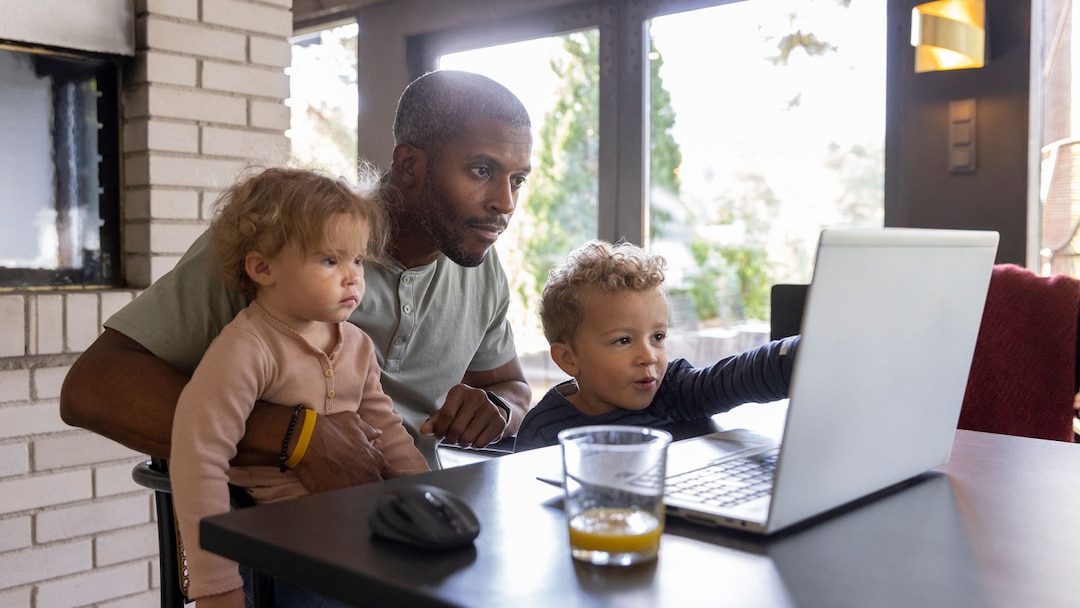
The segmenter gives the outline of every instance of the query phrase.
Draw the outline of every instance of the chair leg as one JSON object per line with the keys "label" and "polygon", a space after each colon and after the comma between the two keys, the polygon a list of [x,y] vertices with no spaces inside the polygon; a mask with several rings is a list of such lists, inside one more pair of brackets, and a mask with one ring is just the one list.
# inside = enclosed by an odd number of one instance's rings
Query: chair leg
{"label": "chair leg", "polygon": [[155,507],[158,520],[159,564],[160,576],[160,595],[162,608],[183,608],[189,601],[183,592],[186,587],[186,569],[182,568],[184,562],[182,544],[177,533],[171,495],[163,492],[155,492]]}

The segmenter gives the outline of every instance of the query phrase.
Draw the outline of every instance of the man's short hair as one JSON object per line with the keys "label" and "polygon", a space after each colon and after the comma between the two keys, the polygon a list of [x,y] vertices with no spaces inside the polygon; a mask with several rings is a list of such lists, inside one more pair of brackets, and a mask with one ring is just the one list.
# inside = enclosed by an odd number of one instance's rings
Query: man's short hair
{"label": "man's short hair", "polygon": [[661,255],[651,255],[640,247],[627,242],[610,243],[602,241],[590,241],[570,254],[565,262],[551,270],[541,296],[540,315],[545,336],[549,343],[570,343],[579,329],[588,297],[596,292],[613,294],[650,291],[662,287],[666,260]]}
{"label": "man's short hair", "polygon": [[488,77],[464,71],[441,70],[428,73],[412,82],[400,96],[394,126],[395,144],[407,144],[429,152],[446,142],[455,140],[465,134],[465,125],[469,118],[478,116],[502,121],[510,125],[531,128],[530,118],[524,105],[510,90]]}

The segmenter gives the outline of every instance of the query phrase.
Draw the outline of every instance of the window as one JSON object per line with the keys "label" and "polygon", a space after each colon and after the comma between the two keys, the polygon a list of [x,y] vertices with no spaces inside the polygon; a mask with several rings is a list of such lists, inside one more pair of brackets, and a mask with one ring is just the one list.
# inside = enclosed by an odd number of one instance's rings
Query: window
{"label": "window", "polygon": [[0,289],[40,286],[111,286],[119,284],[119,147],[118,60],[89,55],[48,52],[0,44],[0,211],[5,219],[0,225]]}
{"label": "window", "polygon": [[351,180],[357,180],[357,111],[358,107],[356,39],[358,28],[355,22],[298,36],[292,39],[292,65],[287,69],[291,84],[290,98],[286,102],[291,111],[291,126],[286,135],[291,139],[293,155],[297,160]]}

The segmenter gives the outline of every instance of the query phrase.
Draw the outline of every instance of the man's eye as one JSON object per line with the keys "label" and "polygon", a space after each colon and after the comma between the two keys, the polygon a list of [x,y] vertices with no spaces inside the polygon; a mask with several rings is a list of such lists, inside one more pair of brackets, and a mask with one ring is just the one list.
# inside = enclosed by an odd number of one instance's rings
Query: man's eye
{"label": "man's eye", "polygon": [[527,182],[527,178],[524,176],[514,176],[511,181],[513,188],[519,188]]}
{"label": "man's eye", "polygon": [[491,176],[491,172],[490,168],[486,167],[475,167],[470,170],[478,177],[487,179]]}

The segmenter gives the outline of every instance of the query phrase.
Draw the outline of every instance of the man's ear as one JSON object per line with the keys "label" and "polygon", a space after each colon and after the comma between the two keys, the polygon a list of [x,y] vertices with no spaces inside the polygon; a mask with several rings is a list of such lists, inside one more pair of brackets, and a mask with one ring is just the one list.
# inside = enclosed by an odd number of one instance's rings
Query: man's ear
{"label": "man's ear", "polygon": [[426,165],[428,161],[428,156],[424,151],[409,144],[398,144],[393,150],[393,172],[397,177],[402,188],[415,188],[423,184],[426,173]]}
{"label": "man's ear", "polygon": [[578,377],[579,369],[576,363],[576,356],[570,344],[558,342],[550,344],[550,355],[553,361],[563,372],[572,377]]}
{"label": "man's ear", "polygon": [[249,252],[245,257],[245,271],[251,280],[260,286],[268,286],[274,283],[274,279],[271,265],[268,258],[259,252]]}

